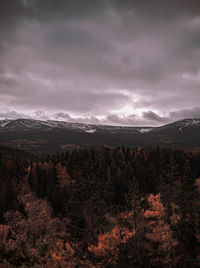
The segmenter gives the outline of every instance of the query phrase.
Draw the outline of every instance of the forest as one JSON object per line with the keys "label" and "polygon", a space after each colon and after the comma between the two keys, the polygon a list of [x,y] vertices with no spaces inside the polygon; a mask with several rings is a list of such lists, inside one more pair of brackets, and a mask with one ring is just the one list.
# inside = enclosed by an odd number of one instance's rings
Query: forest
{"label": "forest", "polygon": [[160,147],[136,148],[117,147],[113,148],[107,146],[100,148],[77,149],[70,152],[63,152],[43,157],[31,154],[24,151],[7,147],[0,147],[0,267],[93,267],[125,267],[200,267],[200,152],[196,150],[180,150]]}

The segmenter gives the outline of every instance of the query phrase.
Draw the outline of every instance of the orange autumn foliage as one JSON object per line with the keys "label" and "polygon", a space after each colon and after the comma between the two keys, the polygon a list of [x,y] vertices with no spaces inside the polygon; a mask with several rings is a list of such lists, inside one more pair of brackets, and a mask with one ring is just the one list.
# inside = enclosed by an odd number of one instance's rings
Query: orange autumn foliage
{"label": "orange autumn foliage", "polygon": [[100,234],[98,236],[98,245],[96,246],[92,245],[88,246],[88,250],[94,254],[95,255],[101,257],[105,257],[110,255],[111,254],[116,255],[117,253],[117,247],[122,243],[126,243],[128,239],[132,238],[135,234],[135,230],[129,231],[129,230],[125,228],[122,230],[117,226],[115,226],[111,231],[106,233]]}
{"label": "orange autumn foliage", "polygon": [[[159,242],[160,246],[160,250],[166,252],[165,258],[162,262],[167,263],[171,261],[170,256],[170,252],[174,250],[172,249],[178,245],[178,244],[176,240],[173,237],[172,231],[169,224],[166,223],[166,214],[165,209],[162,203],[160,198],[160,194],[155,195],[151,194],[150,194],[148,198],[148,202],[150,206],[149,210],[145,211],[144,216],[148,221],[147,220],[148,231],[145,235],[150,241],[155,242]],[[172,220],[176,222],[179,220],[178,215],[174,214]],[[176,207],[173,203],[172,206]]]}
{"label": "orange autumn foliage", "polygon": [[197,186],[199,194],[200,192],[200,178],[197,178],[195,182],[196,187]]}
{"label": "orange autumn foliage", "polygon": [[67,170],[66,166],[63,165],[59,162],[56,166],[57,175],[58,179],[58,182],[61,188],[62,187],[66,186],[66,187],[70,185],[70,183],[74,183],[74,180],[73,181],[73,182],[72,182],[68,173]]}
{"label": "orange autumn foliage", "polygon": [[61,262],[64,260],[70,259],[75,253],[74,249],[71,246],[68,242],[64,243],[62,240],[58,240],[56,244],[56,248],[50,251],[50,254],[54,263]]}
{"label": "orange autumn foliage", "polygon": [[0,225],[0,241],[6,241],[6,240],[8,236],[9,230],[10,232],[10,227],[5,225]]}
{"label": "orange autumn foliage", "polygon": [[150,210],[145,211],[144,216],[144,217],[148,218],[153,217],[163,216],[164,212],[165,214],[164,208],[161,202],[160,198],[160,194],[155,195],[155,196],[152,194],[150,194],[148,198],[148,201],[150,206]]}

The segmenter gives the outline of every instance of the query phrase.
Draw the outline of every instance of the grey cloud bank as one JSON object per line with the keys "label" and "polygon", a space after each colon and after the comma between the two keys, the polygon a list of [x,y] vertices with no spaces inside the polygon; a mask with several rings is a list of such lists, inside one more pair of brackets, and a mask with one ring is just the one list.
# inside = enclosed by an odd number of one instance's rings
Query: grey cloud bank
{"label": "grey cloud bank", "polygon": [[0,118],[6,118],[31,117],[39,119],[53,119],[94,123],[101,123],[121,125],[160,125],[183,118],[200,117],[200,2],[195,0],[169,1],[95,1],[68,1],[60,0],[56,1],[22,0],[2,0],[0,10]]}

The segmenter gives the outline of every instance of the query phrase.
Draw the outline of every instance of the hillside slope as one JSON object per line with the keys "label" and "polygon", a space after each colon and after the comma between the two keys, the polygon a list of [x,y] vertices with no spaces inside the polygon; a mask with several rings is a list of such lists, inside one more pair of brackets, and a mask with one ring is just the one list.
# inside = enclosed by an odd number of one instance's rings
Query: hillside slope
{"label": "hillside slope", "polygon": [[139,146],[153,146],[157,145],[166,146],[172,146],[184,148],[200,148],[200,119],[188,119],[179,121],[159,127],[126,127],[118,126],[98,125],[75,123],[71,123],[51,120],[45,121],[25,119],[19,119],[15,120],[4,120],[0,121],[0,144],[12,146],[28,150],[35,152],[50,153],[57,151],[67,150],[81,146],[100,146],[104,145],[113,146],[119,146],[123,145],[132,147]]}

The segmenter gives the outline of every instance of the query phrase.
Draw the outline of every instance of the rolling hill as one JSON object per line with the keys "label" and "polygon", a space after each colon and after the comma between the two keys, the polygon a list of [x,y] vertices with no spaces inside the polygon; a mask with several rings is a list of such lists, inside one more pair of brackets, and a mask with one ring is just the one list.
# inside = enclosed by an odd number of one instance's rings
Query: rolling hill
{"label": "rolling hill", "polygon": [[163,146],[170,146],[180,148],[200,148],[200,119],[187,119],[179,121],[159,127],[126,127],[120,126],[98,125],[65,122],[48,120],[44,121],[28,119],[19,119],[15,120],[0,120],[0,145],[7,145],[34,152],[47,153],[51,153],[64,150],[70,150],[77,147],[92,146],[121,146],[121,145],[133,147],[138,146],[154,146],[158,145]]}

